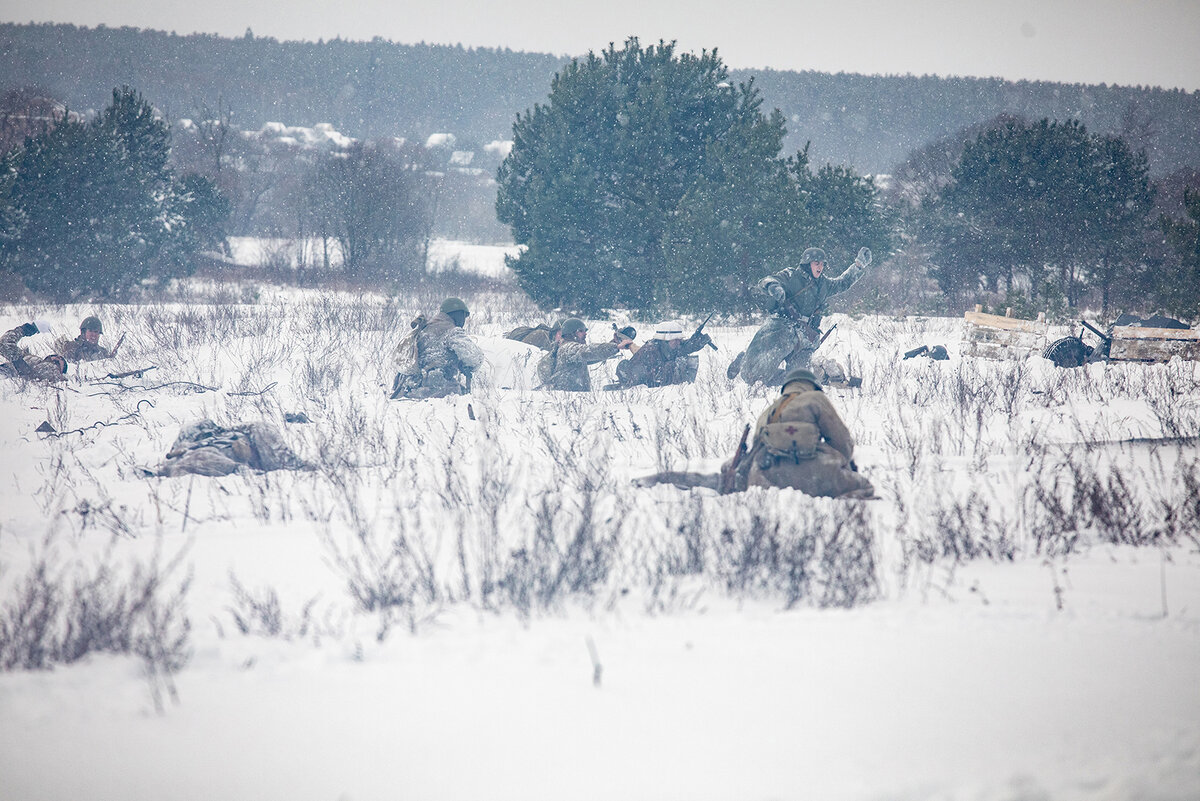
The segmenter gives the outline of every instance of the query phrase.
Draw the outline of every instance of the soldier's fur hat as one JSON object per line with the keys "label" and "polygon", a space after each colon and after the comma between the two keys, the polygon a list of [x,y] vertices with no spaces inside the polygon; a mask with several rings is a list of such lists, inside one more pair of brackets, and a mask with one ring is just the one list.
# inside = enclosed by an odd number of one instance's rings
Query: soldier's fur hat
{"label": "soldier's fur hat", "polygon": [[785,374],[782,381],[781,391],[785,391],[790,384],[799,381],[806,381],[812,384],[816,390],[821,391],[820,383],[815,375],[811,370],[804,368],[794,368]]}

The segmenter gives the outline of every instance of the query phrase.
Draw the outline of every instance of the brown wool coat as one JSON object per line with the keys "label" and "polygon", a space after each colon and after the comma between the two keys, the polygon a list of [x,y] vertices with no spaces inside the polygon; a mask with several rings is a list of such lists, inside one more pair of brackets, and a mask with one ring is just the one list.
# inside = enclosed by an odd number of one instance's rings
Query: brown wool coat
{"label": "brown wool coat", "polygon": [[[747,480],[748,486],[791,487],[813,496],[837,497],[855,491],[870,491],[872,486],[867,479],[851,469],[850,462],[853,458],[854,442],[850,432],[825,394],[806,381],[789,384],[790,391],[780,396],[758,419],[748,460],[750,466]],[[812,458],[796,460],[771,456],[762,441],[762,434],[767,423],[810,423],[820,432],[820,441]]]}

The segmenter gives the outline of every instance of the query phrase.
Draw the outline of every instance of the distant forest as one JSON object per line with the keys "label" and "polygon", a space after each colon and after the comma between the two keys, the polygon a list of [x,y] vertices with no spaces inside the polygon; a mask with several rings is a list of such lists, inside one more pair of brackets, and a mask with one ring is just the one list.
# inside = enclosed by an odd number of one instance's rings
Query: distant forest
{"label": "distant forest", "polygon": [[[235,39],[124,28],[0,23],[0,91],[32,87],[80,112],[101,108],[119,85],[135,87],[170,119],[215,117],[221,108],[231,111],[233,126],[254,130],[269,121],[308,126],[327,122],[345,134],[361,139],[395,136],[421,141],[433,133],[452,133],[462,150],[478,150],[491,141],[510,139],[515,116],[547,98],[552,76],[567,62],[561,57],[499,49],[370,41],[283,42],[251,34]],[[768,108],[778,108],[788,121],[787,151],[799,150],[809,141],[811,162],[844,165],[866,174],[889,173],[924,146],[1003,113],[1031,119],[1078,120],[1092,133],[1121,135],[1135,150],[1146,150],[1152,178],[1200,165],[1200,93],[1181,90],[982,79],[732,70],[735,81],[755,80]],[[609,43],[596,42],[597,52]]]}

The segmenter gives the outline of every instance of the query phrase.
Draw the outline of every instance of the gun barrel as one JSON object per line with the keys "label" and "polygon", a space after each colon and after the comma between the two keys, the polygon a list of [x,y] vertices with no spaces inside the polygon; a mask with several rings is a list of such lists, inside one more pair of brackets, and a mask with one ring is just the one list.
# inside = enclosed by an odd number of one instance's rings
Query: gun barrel
{"label": "gun barrel", "polygon": [[1093,333],[1102,339],[1107,341],[1111,338],[1109,335],[1103,332],[1085,320],[1080,320],[1081,324]]}

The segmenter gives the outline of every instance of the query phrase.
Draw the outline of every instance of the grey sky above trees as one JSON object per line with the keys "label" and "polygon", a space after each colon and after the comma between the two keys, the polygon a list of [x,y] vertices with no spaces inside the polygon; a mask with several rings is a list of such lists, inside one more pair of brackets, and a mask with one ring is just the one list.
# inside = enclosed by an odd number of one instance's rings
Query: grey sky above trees
{"label": "grey sky above trees", "polygon": [[146,28],[184,33],[203,32],[240,37],[248,27],[257,35],[286,40],[348,39],[365,41],[377,36],[401,43],[459,44],[576,56],[638,35],[645,44],[676,39],[680,52],[716,48],[729,67],[876,74],[952,75],[1096,84],[1141,85],[1200,90],[1200,0],[743,0],[737,3],[696,0],[685,5],[671,0],[613,0],[575,4],[560,0],[509,0],[497,4],[468,0],[346,0],[294,0],[284,5],[258,0],[6,0],[0,8],[0,20],[12,22],[53,22]]}

